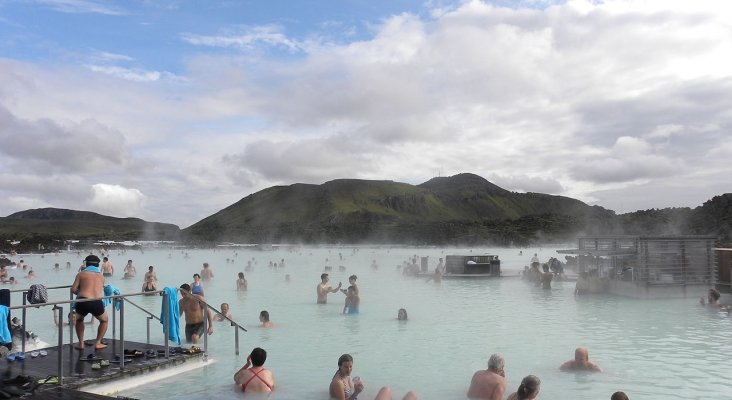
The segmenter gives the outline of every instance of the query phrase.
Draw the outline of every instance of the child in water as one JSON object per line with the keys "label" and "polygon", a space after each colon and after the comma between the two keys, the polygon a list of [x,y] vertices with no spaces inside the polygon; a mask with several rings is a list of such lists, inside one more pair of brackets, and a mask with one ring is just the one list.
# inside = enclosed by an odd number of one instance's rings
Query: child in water
{"label": "child in water", "polygon": [[360,299],[358,295],[354,286],[349,286],[346,292],[346,298],[344,307],[343,312],[345,314],[358,314],[359,312]]}

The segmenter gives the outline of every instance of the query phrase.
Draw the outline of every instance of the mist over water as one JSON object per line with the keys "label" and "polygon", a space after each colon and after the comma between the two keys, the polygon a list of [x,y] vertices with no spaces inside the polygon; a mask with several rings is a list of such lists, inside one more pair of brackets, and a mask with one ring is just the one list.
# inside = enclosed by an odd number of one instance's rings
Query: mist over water
{"label": "mist over water", "polygon": [[[124,391],[121,395],[139,398],[230,399],[243,397],[233,386],[232,375],[243,364],[251,348],[259,346],[269,351],[265,366],[274,372],[278,386],[271,399],[328,399],[327,389],[341,354],[350,353],[355,358],[353,375],[362,376],[368,388],[359,398],[372,399],[379,387],[389,385],[398,397],[413,389],[424,399],[464,399],[473,371],[485,368],[489,355],[500,351],[505,357],[509,392],[515,390],[523,377],[531,373],[543,379],[539,399],[607,399],[615,390],[623,390],[633,399],[685,399],[701,397],[729,398],[730,385],[724,374],[729,368],[728,354],[732,354],[732,320],[726,314],[699,307],[698,298],[638,300],[612,296],[573,297],[574,282],[553,282],[551,291],[530,286],[516,277],[536,251],[542,262],[557,254],[556,248],[492,249],[391,248],[383,247],[303,248],[292,250],[258,251],[250,249],[114,251],[110,252],[116,274],[108,281],[126,293],[139,292],[147,266],[154,265],[162,287],[190,283],[205,261],[210,263],[216,277],[204,286],[206,299],[215,306],[228,301],[234,318],[250,331],[240,335],[241,355],[234,355],[234,332],[228,324],[215,323],[215,334],[209,337],[209,353],[214,362],[198,371],[147,387]],[[485,280],[444,280],[439,285],[421,278],[403,277],[396,266],[413,256],[428,256],[430,270],[447,254],[474,255],[499,254],[505,278]],[[46,286],[71,284],[84,253],[23,257]],[[315,305],[315,291],[327,259],[332,268],[331,284],[348,283],[348,276],[356,273],[361,294],[361,315],[342,315],[344,296],[338,293],[331,294],[327,305]],[[601,374],[560,373],[559,364],[573,357],[576,346],[588,346],[591,359],[606,370]],[[51,309],[30,309],[28,327],[48,342],[56,343]],[[125,337],[129,340],[145,341],[145,318],[142,313],[127,306]],[[252,258],[257,262],[254,271],[245,274],[249,284],[248,292],[235,292],[236,276]],[[160,297],[142,297],[132,300],[158,315],[161,304]],[[274,329],[257,328],[259,311],[268,310],[275,325]],[[133,280],[120,279],[128,258],[134,261],[139,275]],[[153,341],[162,341],[162,329],[157,322],[152,323]],[[396,321],[397,309],[405,307],[409,314],[409,322]],[[67,299],[68,291],[51,291],[51,300]],[[30,284],[17,269],[12,271],[22,286]],[[267,266],[270,261],[279,263],[284,258],[287,267],[274,269]],[[62,265],[62,272],[51,271],[55,261]],[[63,270],[66,261],[71,261],[72,271]],[[374,259],[380,267],[375,272],[370,266]],[[19,295],[13,297],[13,304],[20,304]]]}

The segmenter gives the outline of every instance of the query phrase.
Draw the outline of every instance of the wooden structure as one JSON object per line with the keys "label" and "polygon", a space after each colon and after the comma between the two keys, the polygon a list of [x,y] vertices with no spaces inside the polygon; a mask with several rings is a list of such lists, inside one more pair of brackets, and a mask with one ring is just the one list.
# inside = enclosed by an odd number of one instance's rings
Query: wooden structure
{"label": "wooden structure", "polygon": [[577,258],[577,271],[582,279],[589,281],[590,292],[607,292],[635,297],[675,297],[700,294],[714,286],[717,280],[716,258],[713,249],[716,237],[710,236],[593,236],[578,238],[578,248],[558,251],[564,254],[575,254]]}
{"label": "wooden structure", "polygon": [[480,277],[499,277],[501,272],[500,269],[500,261],[497,255],[481,255],[471,256],[447,255],[445,261],[445,271],[444,278],[455,277],[477,278]]}
{"label": "wooden structure", "polygon": [[718,289],[723,292],[732,292],[732,248],[716,248],[715,251],[717,259],[718,271],[717,280],[716,284]]}

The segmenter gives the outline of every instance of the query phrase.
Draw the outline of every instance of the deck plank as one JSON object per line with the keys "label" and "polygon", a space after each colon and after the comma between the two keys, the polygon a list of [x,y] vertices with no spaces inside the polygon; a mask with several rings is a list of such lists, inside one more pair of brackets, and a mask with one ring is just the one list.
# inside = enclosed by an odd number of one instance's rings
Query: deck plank
{"label": "deck plank", "polygon": [[172,354],[168,359],[163,355],[155,357],[149,357],[144,354],[149,350],[157,351],[164,350],[165,346],[129,341],[124,341],[124,350],[138,350],[144,355],[136,357],[125,363],[124,370],[118,363],[112,363],[99,369],[92,369],[93,362],[82,359],[92,353],[106,360],[113,360],[115,356],[121,354],[122,342],[118,340],[105,339],[108,345],[105,349],[94,350],[92,346],[87,345],[83,351],[75,348],[68,344],[63,345],[60,351],[58,347],[50,347],[45,349],[49,355],[43,356],[31,357],[31,352],[25,352],[26,360],[18,361],[1,360],[5,365],[3,379],[8,380],[19,376],[29,376],[36,380],[58,375],[58,361],[61,356],[62,368],[62,384],[46,384],[38,386],[33,396],[27,395],[23,398],[78,399],[110,399],[111,397],[83,392],[83,387],[96,384],[107,383],[137,375],[153,372],[159,369],[178,365],[203,357],[204,353],[188,354]]}

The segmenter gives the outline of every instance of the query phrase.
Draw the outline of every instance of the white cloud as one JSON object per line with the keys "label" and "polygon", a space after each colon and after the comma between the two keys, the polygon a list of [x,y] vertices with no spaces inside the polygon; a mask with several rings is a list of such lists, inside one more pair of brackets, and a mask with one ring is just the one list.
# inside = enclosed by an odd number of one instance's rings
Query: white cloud
{"label": "white cloud", "polygon": [[91,71],[102,73],[119,78],[137,82],[152,82],[160,80],[163,74],[157,71],[148,71],[132,68],[133,69],[114,66],[92,65],[87,66]]}
{"label": "white cloud", "polygon": [[269,46],[282,46],[292,51],[296,50],[300,47],[297,42],[291,39],[283,32],[281,27],[273,25],[262,25],[231,31],[224,31],[217,35],[203,35],[188,33],[181,34],[181,37],[184,41],[197,46],[224,47],[230,47],[243,50],[246,49],[253,49],[255,46],[263,44]]}
{"label": "white cloud", "polygon": [[114,185],[98,183],[91,186],[91,196],[89,200],[89,204],[90,208],[100,213],[113,216],[132,217],[136,217],[140,215],[145,203],[145,197],[139,190],[132,188],[126,188],[118,185]]}
{"label": "white cloud", "polygon": [[[111,182],[146,194],[141,202],[134,192],[113,209],[129,209],[158,220],[188,225],[259,189],[276,184],[319,183],[335,178],[390,179],[418,184],[438,174],[477,173],[510,190],[543,192],[568,195],[623,211],[628,207],[649,208],[670,204],[696,206],[715,194],[732,191],[732,181],[727,178],[732,120],[732,38],[729,34],[732,6],[710,1],[609,1],[576,1],[554,5],[542,1],[502,2],[506,7],[474,1],[445,6],[436,3],[430,18],[404,12],[371,25],[373,38],[328,40],[327,36],[294,37],[285,26],[224,27],[180,35],[192,52],[178,56],[186,63],[177,80],[113,49],[84,60],[95,72],[73,66],[41,66],[0,58],[0,136],[3,172],[19,175],[51,172],[57,179],[77,177],[79,187],[89,187],[91,182]],[[3,194],[32,204],[54,204],[54,198],[37,186]],[[289,51],[288,57],[270,57],[272,49]],[[9,202],[0,200],[0,210],[16,211]]]}
{"label": "white cloud", "polygon": [[127,13],[125,11],[116,7],[111,7],[107,4],[100,2],[89,0],[34,0],[37,2],[48,6],[57,11],[65,13],[92,13],[110,15],[123,15]]}

